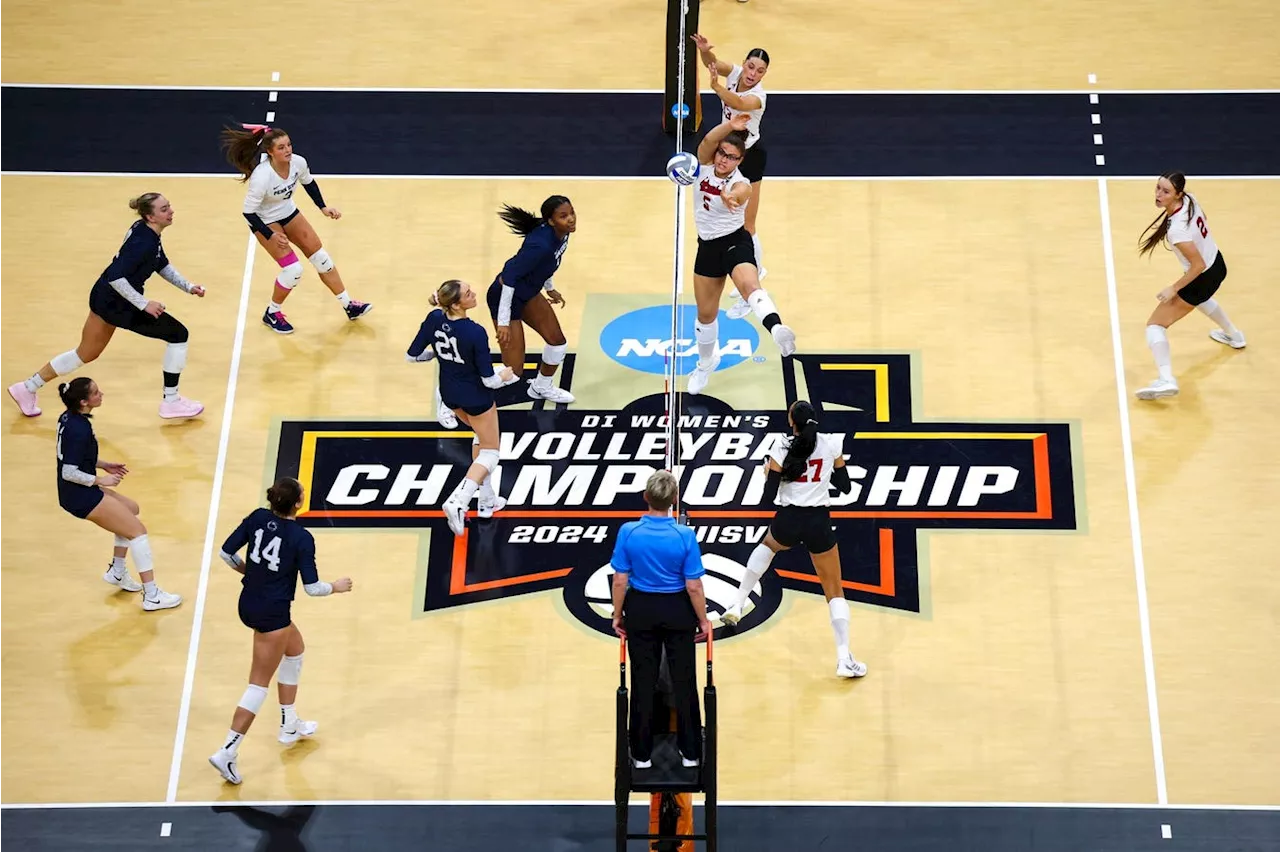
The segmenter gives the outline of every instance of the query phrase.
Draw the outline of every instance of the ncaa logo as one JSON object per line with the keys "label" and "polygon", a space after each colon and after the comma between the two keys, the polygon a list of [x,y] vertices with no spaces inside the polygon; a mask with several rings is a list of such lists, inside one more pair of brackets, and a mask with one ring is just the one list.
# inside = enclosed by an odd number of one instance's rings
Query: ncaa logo
{"label": "ncaa logo", "polygon": [[[600,336],[600,346],[609,357],[619,364],[646,373],[661,374],[665,372],[668,356],[677,356],[677,374],[688,375],[694,370],[697,359],[697,349],[694,331],[697,310],[691,305],[682,308],[678,313],[678,335],[674,343],[671,338],[672,316],[670,306],[654,306],[633,311],[616,318],[604,327]],[[751,358],[759,343],[759,333],[747,319],[730,319],[720,310],[718,318],[717,352],[722,356],[718,370],[724,370]]]}

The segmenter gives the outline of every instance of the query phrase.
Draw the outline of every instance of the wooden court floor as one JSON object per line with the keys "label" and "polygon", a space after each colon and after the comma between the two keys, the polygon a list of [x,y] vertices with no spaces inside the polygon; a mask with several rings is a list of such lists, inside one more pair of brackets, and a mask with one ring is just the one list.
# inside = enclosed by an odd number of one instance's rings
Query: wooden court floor
{"label": "wooden court floor", "polygon": [[[1280,501],[1280,472],[1272,461],[1280,328],[1266,298],[1280,274],[1267,222],[1276,180],[1204,180],[1193,183],[1231,266],[1220,297],[1250,346],[1226,351],[1206,337],[1210,325],[1193,313],[1170,333],[1175,371],[1183,384],[1177,399],[1140,404],[1131,391],[1154,377],[1142,330],[1157,291],[1177,276],[1172,257],[1136,258],[1135,239],[1152,216],[1151,181],[769,181],[760,218],[770,290],[807,352],[911,352],[916,368],[918,421],[1050,421],[1072,424],[1078,531],[922,535],[928,606],[921,614],[858,606],[852,626],[855,649],[872,670],[855,685],[831,677],[829,628],[820,598],[788,593],[783,608],[763,627],[716,646],[723,744],[721,795],[733,801],[1156,802],[1161,776],[1171,803],[1280,804],[1280,595],[1267,570],[1266,509]],[[58,510],[51,462],[57,396],[42,392],[45,415],[3,414],[3,802],[605,799],[611,772],[615,645],[566,613],[554,593],[422,614],[416,600],[427,534],[412,529],[317,532],[322,576],[356,578],[350,597],[309,600],[294,607],[309,647],[299,701],[322,735],[288,752],[273,741],[274,694],[242,750],[242,788],[225,788],[204,759],[217,746],[247,673],[249,638],[235,616],[236,581],[215,548],[241,517],[257,505],[274,466],[281,420],[431,420],[434,368],[406,365],[401,356],[441,279],[458,276],[484,286],[516,246],[492,213],[503,200],[534,207],[551,191],[572,197],[581,223],[558,278],[571,350],[585,362],[574,384],[581,408],[611,409],[661,389],[661,377],[616,367],[600,354],[602,327],[639,303],[660,304],[671,286],[671,189],[664,181],[325,181],[326,197],[345,213],[324,222],[302,203],[356,297],[376,304],[367,322],[348,324],[309,267],[290,303],[291,338],[270,334],[258,322],[274,272],[258,248],[247,254],[239,185],[225,177],[3,176],[3,281],[24,297],[7,299],[0,329],[6,385],[76,343],[89,289],[130,221],[125,201],[150,189],[175,203],[177,222],[164,236],[172,260],[210,293],[204,301],[165,294],[173,312],[193,330],[182,393],[205,402],[205,414],[189,423],[162,422],[159,404],[159,344],[119,334],[90,374],[108,394],[96,424],[103,455],[134,470],[121,489],[140,501],[150,531],[159,580],[188,599],[177,611],[145,615],[98,579],[110,553],[107,535]],[[1201,87],[1276,86],[1280,68],[1263,46],[1266,3],[1238,2],[1206,19],[1180,18],[1159,27],[1156,3],[1126,3],[1114,25],[1084,33],[1063,24],[1079,11],[1021,17],[986,8],[977,18],[938,5],[835,12],[827,4],[703,3],[704,29],[744,49],[763,26],[831,67],[777,63],[779,88],[912,88],[954,85],[951,69],[969,62],[975,88],[1074,87],[1095,71],[1104,85],[1167,86],[1159,44],[1192,37],[1207,53]],[[357,22],[338,6],[307,4],[327,51],[300,51],[284,69],[292,85],[654,87],[660,45],[626,37],[650,14],[631,2],[606,15],[584,3],[572,27],[493,4],[377,4]],[[77,4],[5,3],[5,82],[257,85],[273,70],[228,48],[239,38],[218,16],[207,27],[172,27],[178,61],[145,64],[123,38],[142,14],[159,23],[179,10],[126,4],[108,19]],[[485,14],[512,43],[507,62],[469,63],[464,40],[441,39],[445,53],[403,64],[406,50],[380,21],[445,32],[472,30],[469,16]],[[767,335],[754,363],[718,373],[712,391],[739,410],[783,405]],[[950,56],[938,22],[1012,46],[994,63]],[[586,79],[567,40],[589,31],[617,56]],[[342,72],[314,57],[377,53]],[[575,769],[539,777],[549,753]],[[47,48],[68,36],[87,50],[57,55]],[[385,210],[398,210],[396,243],[388,246]],[[770,26],[802,13],[823,26]],[[59,210],[56,230],[31,210]],[[839,211],[839,239],[832,239],[831,210]]]}

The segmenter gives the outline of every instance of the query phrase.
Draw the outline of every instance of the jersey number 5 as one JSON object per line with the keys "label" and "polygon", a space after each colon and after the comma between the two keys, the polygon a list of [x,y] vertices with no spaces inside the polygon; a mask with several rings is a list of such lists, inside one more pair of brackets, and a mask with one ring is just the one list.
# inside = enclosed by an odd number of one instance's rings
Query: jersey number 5
{"label": "jersey number 5", "polygon": [[1196,222],[1202,236],[1207,238],[1208,234],[1207,226],[1204,221],[1203,217],[1197,217]]}
{"label": "jersey number 5", "polygon": [[250,560],[260,564],[265,561],[269,570],[279,572],[279,555],[281,540],[279,536],[273,536],[267,543],[265,547],[261,547],[264,532],[259,528],[255,533],[253,549],[250,554]]}
{"label": "jersey number 5", "polygon": [[820,482],[823,466],[823,460],[820,458],[809,460],[807,469],[803,475],[796,480],[798,482]]}
{"label": "jersey number 5", "polygon": [[461,364],[465,363],[458,351],[458,346],[456,338],[446,335],[444,331],[438,330],[434,333],[438,341],[433,345],[439,358]]}

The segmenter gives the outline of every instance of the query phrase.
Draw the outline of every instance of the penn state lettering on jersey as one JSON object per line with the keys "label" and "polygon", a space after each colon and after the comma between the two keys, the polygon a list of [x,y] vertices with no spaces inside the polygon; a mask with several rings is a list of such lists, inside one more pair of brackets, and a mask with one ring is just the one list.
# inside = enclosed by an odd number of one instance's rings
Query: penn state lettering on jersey
{"label": "penn state lettering on jersey", "polygon": [[261,162],[256,166],[249,179],[243,209],[244,214],[257,214],[264,223],[269,224],[285,218],[297,209],[292,197],[299,183],[308,184],[314,182],[306,159],[295,152],[289,160],[288,176],[282,178],[275,170],[269,160]]}
{"label": "penn state lettering on jersey", "polygon": [[[843,435],[818,433],[813,451],[806,461],[805,470],[799,478],[793,481],[780,482],[776,501],[779,506],[830,507],[831,475],[835,468],[835,460],[843,455]],[[770,456],[779,466],[783,466],[787,452],[794,440],[794,436],[788,436],[778,441]]]}
{"label": "penn state lettering on jersey", "polygon": [[505,264],[501,273],[501,280],[507,286],[514,288],[516,300],[527,301],[542,290],[545,284],[553,278],[559,267],[569,241],[568,233],[562,238],[556,238],[555,228],[545,222],[524,238],[520,250]]}
{"label": "penn state lettering on jersey", "polygon": [[[1180,243],[1193,243],[1201,257],[1206,268],[1212,266],[1217,259],[1219,250],[1208,226],[1207,215],[1197,200],[1188,192],[1181,208],[1170,215],[1167,241],[1171,246]],[[1185,272],[1190,268],[1190,262],[1179,252],[1174,250]],[[1189,209],[1194,202],[1194,210]]]}
{"label": "penn state lettering on jersey", "polygon": [[259,508],[248,515],[222,545],[222,553],[233,554],[246,547],[244,576],[242,582],[245,591],[264,601],[293,601],[295,594],[299,574],[304,584],[309,585],[319,581],[315,558],[315,547],[313,535],[294,520],[280,517],[266,508]]}
{"label": "penn state lettering on jersey", "polygon": [[118,252],[94,284],[94,290],[105,290],[112,298],[121,299],[110,286],[108,282],[124,278],[140,293],[144,292],[144,284],[151,275],[168,266],[170,262],[164,252],[160,236],[140,219],[131,225]]}
{"label": "penn state lettering on jersey", "polygon": [[736,168],[727,178],[717,178],[713,165],[701,164],[698,173],[698,194],[695,204],[695,224],[698,237],[705,241],[728,235],[744,226],[746,209],[751,199],[734,210],[730,210],[723,204],[722,195],[739,184],[750,184],[749,180]]}
{"label": "penn state lettering on jersey", "polygon": [[442,309],[437,308],[429,313],[422,323],[417,335],[407,351],[409,355],[416,358],[429,346],[434,350],[439,368],[440,393],[443,399],[458,406],[476,404],[491,398],[491,392],[481,380],[494,375],[487,334],[484,328],[468,318],[448,319]]}
{"label": "penn state lettering on jersey", "polygon": [[56,473],[59,491],[75,490],[90,487],[65,480],[62,475],[63,465],[71,465],[81,472],[96,478],[99,447],[89,416],[77,412],[65,411],[58,419],[56,443]]}

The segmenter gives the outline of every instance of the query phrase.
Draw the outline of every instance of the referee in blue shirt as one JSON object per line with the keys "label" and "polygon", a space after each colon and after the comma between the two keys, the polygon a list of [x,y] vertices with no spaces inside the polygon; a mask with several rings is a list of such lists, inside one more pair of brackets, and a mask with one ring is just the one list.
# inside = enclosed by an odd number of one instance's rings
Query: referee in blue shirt
{"label": "referee in blue shirt", "polygon": [[704,573],[699,546],[692,529],[677,523],[668,513],[678,494],[678,482],[669,471],[656,471],[647,482],[644,497],[651,510],[638,521],[625,523],[619,532],[611,563],[615,573],[613,583],[614,631],[629,642],[632,672],[630,739],[632,759],[638,770],[651,767],[654,702],[662,654],[665,647],[676,705],[677,739],[684,767],[698,766],[701,756],[701,721],[695,670],[695,643],[710,634],[702,578]]}

